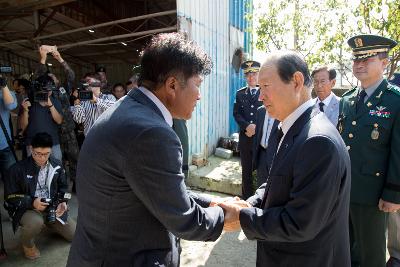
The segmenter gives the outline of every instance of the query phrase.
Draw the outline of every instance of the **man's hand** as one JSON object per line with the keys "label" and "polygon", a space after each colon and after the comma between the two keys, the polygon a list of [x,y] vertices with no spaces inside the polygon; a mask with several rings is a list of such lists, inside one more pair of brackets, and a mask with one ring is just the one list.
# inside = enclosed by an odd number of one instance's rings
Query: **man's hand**
{"label": "man's hand", "polygon": [[22,103],[21,104],[21,105],[26,112],[30,110],[29,109],[31,106],[31,104],[28,98],[27,98],[25,99],[24,99]]}
{"label": "man's hand", "polygon": [[64,202],[60,203],[57,207],[56,211],[56,215],[57,217],[61,217],[64,213],[66,210],[67,212],[67,206],[66,202]]}
{"label": "man's hand", "polygon": [[60,51],[54,51],[53,50],[52,55],[59,63],[62,63],[64,61],[59,52]]}
{"label": "man's hand", "polygon": [[397,212],[400,208],[400,204],[393,203],[385,201],[381,199],[380,198],[378,206],[379,210],[380,210],[384,212]]}
{"label": "man's hand", "polygon": [[95,95],[94,93],[93,96],[92,100],[90,100],[91,102],[95,104],[96,102],[97,104],[97,99],[98,99]]}
{"label": "man's hand", "polygon": [[219,204],[220,207],[224,209],[225,213],[224,222],[224,230],[228,232],[239,231],[240,229],[240,223],[239,218],[240,210],[243,208],[232,201],[227,201],[229,202],[223,202]]}
{"label": "man's hand", "polygon": [[50,204],[48,203],[39,201],[42,199],[40,198],[35,198],[34,202],[33,203],[34,210],[35,209],[39,211],[44,211],[47,207]]}
{"label": "man's hand", "polygon": [[39,48],[39,52],[41,57],[40,62],[41,64],[45,64],[46,63],[47,55],[47,50],[45,49],[41,46]]}
{"label": "man's hand", "polygon": [[246,128],[246,133],[245,131],[246,136],[251,137],[255,134],[256,125],[254,124],[249,124]]}

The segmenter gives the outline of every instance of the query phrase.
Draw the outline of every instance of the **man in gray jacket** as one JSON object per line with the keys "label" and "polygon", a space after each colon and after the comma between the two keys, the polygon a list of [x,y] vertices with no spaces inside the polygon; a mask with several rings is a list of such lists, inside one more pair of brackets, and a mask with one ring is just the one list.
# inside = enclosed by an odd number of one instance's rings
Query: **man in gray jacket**
{"label": "man in gray jacket", "polygon": [[117,103],[100,116],[87,136],[83,145],[78,163],[77,180],[77,193],[79,204],[77,231],[72,244],[67,265],[71,267],[104,266],[179,266],[180,243],[179,238],[191,240],[215,241],[220,235],[224,225],[224,211],[219,207],[210,207],[212,200],[187,192],[182,171],[182,148],[179,139],[171,127],[174,118],[186,120],[190,118],[197,102],[200,98],[199,88],[205,75],[210,73],[212,62],[201,48],[178,33],[157,34],[144,50],[141,59],[141,70],[138,90],[131,90],[126,97]]}
{"label": "man in gray jacket", "polygon": [[332,89],[335,85],[336,81],[336,69],[329,69],[325,66],[314,70],[311,75],[313,79],[314,91],[318,97],[315,100],[315,104],[319,109],[319,110],[325,114],[335,127],[338,123],[339,109],[339,105],[340,97],[336,96],[332,91]]}

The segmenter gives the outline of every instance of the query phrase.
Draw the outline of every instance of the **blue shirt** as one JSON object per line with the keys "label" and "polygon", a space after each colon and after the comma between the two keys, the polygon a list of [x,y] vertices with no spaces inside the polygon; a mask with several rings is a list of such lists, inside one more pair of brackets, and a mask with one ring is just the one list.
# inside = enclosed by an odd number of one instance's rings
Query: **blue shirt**
{"label": "blue shirt", "polygon": [[[15,94],[12,90],[10,92],[14,100],[12,103],[7,105],[4,103],[3,94],[2,90],[0,90],[0,114],[4,124],[7,130],[8,135],[12,140],[11,136],[10,125],[10,110],[12,110],[16,108],[17,107],[17,103]],[[0,150],[2,150],[8,147],[8,144],[6,138],[2,129],[0,129]]]}

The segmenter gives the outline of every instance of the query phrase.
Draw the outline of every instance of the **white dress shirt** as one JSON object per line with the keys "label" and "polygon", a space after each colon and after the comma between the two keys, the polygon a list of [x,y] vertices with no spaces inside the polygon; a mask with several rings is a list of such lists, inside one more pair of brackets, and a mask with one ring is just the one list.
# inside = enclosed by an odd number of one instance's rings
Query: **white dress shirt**
{"label": "white dress shirt", "polygon": [[287,117],[282,121],[279,125],[282,130],[283,134],[283,136],[279,144],[277,151],[278,152],[280,148],[281,144],[285,137],[287,133],[299,117],[310,107],[314,106],[314,102],[315,103],[313,99],[310,99],[301,105]]}
{"label": "white dress shirt", "polygon": [[325,107],[326,109],[327,105],[328,107],[331,101],[334,96],[333,92],[332,91],[328,97],[327,97],[322,101],[317,97],[316,105],[320,105],[319,104],[321,101],[324,105],[323,108],[325,112]]}
{"label": "white dress shirt", "polygon": [[165,120],[170,127],[172,127],[173,123],[173,119],[171,114],[169,111],[161,101],[149,90],[142,86],[137,89],[139,90],[145,94],[158,108],[161,112]]}
{"label": "white dress shirt", "polygon": [[261,139],[260,144],[262,147],[267,148],[268,144],[269,137],[271,132],[274,121],[274,119],[270,117],[267,111],[266,112],[263,127],[263,134]]}

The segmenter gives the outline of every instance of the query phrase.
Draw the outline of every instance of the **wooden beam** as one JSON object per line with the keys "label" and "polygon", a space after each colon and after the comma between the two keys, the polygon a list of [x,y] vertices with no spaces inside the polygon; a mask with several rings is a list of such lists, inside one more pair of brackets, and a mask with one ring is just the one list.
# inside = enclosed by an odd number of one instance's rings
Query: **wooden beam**
{"label": "wooden beam", "polygon": [[40,0],[42,1],[34,0],[13,0],[9,1],[1,1],[0,3],[0,7],[2,10],[2,12],[11,11],[20,11],[25,9],[34,10],[38,10],[47,8],[61,5],[76,1],[77,0]]}
{"label": "wooden beam", "polygon": [[177,30],[177,26],[172,26],[174,27],[170,27],[158,29],[139,32],[133,33],[125,34],[114,36],[100,38],[92,40],[84,41],[70,44],[62,45],[58,46],[59,49],[64,49],[73,47],[83,45],[102,42],[132,37],[139,36],[149,35],[158,33],[175,31]]}
{"label": "wooden beam", "polygon": [[37,37],[43,30],[47,25],[48,23],[54,16],[57,12],[57,10],[58,9],[54,8],[51,13],[51,14],[47,16],[44,22],[40,24],[39,28],[34,32],[33,37]]}
{"label": "wooden beam", "polygon": [[[90,26],[82,27],[82,28],[65,31],[60,33],[56,33],[48,35],[36,37],[33,40],[37,40],[45,39],[54,37],[73,33],[77,32],[84,31],[91,29],[113,25],[115,24],[128,22],[132,21],[145,19],[155,17],[176,14],[176,10],[171,10],[167,11],[155,13],[139,16],[131,18],[127,18],[119,20],[108,22]],[[32,41],[32,40],[24,39],[25,40],[18,40],[10,42],[4,43],[0,43],[0,46],[7,46],[11,44],[27,42]]]}

